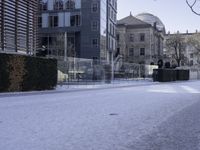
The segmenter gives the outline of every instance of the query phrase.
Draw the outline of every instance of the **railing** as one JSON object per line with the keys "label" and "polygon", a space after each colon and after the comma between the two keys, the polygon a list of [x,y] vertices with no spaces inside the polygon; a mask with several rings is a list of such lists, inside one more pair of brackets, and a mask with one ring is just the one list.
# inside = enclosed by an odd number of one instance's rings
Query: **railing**
{"label": "railing", "polygon": [[[75,58],[67,58],[67,61],[58,61],[58,83],[61,84],[97,84],[107,82],[107,83],[116,82],[116,80],[124,81],[128,81],[138,79],[152,78],[153,69],[157,68],[157,66],[153,65],[134,64],[132,63],[122,63],[120,67],[116,69],[115,65],[113,68],[114,70],[112,71],[112,66],[107,63],[108,62],[102,61],[89,59]],[[113,81],[111,81],[112,77],[112,73],[113,73]]]}

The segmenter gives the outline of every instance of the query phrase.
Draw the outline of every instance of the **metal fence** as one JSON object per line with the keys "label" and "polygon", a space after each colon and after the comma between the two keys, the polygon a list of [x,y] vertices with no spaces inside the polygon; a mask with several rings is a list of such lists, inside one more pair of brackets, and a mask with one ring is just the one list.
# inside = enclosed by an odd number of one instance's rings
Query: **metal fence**
{"label": "metal fence", "polygon": [[159,68],[157,66],[153,65],[136,64],[132,63],[123,63],[119,66],[118,64],[118,67],[110,65],[107,62],[103,61],[87,59],[77,58],[67,58],[67,60],[65,61],[58,61],[58,83],[63,84],[73,84],[78,82],[80,85],[81,83],[86,84],[100,82],[110,82],[114,80],[130,80],[141,79],[150,78],[152,77],[153,69]]}

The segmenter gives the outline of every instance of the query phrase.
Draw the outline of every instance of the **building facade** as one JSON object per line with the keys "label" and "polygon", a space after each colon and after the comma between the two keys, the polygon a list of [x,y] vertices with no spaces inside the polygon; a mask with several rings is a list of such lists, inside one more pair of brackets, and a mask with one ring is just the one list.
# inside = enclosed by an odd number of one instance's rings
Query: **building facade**
{"label": "building facade", "polygon": [[[188,32],[182,33],[179,32],[171,34],[169,31],[169,33],[165,35],[165,45],[167,41],[167,40],[174,36],[178,35],[183,39],[184,47],[182,50],[182,54],[184,55],[183,59],[181,61],[180,65],[183,66],[195,66],[200,64],[200,54],[199,47],[197,49],[192,41],[195,40],[199,41],[200,35],[200,33],[198,31],[191,33]],[[173,65],[177,66],[177,63],[175,59],[175,51],[170,49],[169,50],[167,46],[164,46],[164,60],[169,62]],[[195,39],[196,38],[198,39]]]}
{"label": "building facade", "polygon": [[[116,39],[114,33],[110,31],[109,26],[112,22],[112,30],[115,30],[116,26],[116,19],[117,0],[55,0],[40,0],[40,11],[38,19],[39,25],[40,48],[44,48],[47,49],[47,54],[61,60],[67,57],[74,57],[105,60],[109,59],[109,54],[116,48],[113,46],[109,50],[109,40],[111,36],[114,44],[115,40]],[[111,10],[113,15],[109,15]]]}
{"label": "building facade", "polygon": [[38,1],[36,0],[0,0],[0,52],[13,53],[20,53],[33,55],[35,52],[37,48],[37,19]]}
{"label": "building facade", "polygon": [[151,14],[143,13],[144,14],[140,14],[135,17],[130,14],[130,16],[124,18],[118,21],[117,26],[117,50],[120,56],[121,55],[122,55],[123,61],[132,63],[149,64],[157,64],[158,60],[162,58],[163,54],[163,44],[164,40],[165,28],[163,24],[160,20],[160,19],[155,16]]}

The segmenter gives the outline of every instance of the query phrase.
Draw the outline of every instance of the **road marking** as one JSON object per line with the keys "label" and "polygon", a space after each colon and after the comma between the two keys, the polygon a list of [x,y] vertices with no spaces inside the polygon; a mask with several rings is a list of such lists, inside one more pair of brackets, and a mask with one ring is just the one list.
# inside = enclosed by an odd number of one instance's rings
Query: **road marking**
{"label": "road marking", "polygon": [[200,93],[200,91],[198,91],[198,90],[188,86],[181,86],[183,89],[190,93],[192,93],[196,94]]}

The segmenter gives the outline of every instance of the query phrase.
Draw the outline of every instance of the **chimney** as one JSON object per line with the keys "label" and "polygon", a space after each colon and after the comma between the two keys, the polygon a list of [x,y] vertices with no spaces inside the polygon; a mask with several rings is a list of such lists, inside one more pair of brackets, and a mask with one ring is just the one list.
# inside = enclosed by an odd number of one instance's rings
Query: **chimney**
{"label": "chimney", "polygon": [[157,30],[157,22],[154,22],[153,26],[155,30],[156,28]]}

